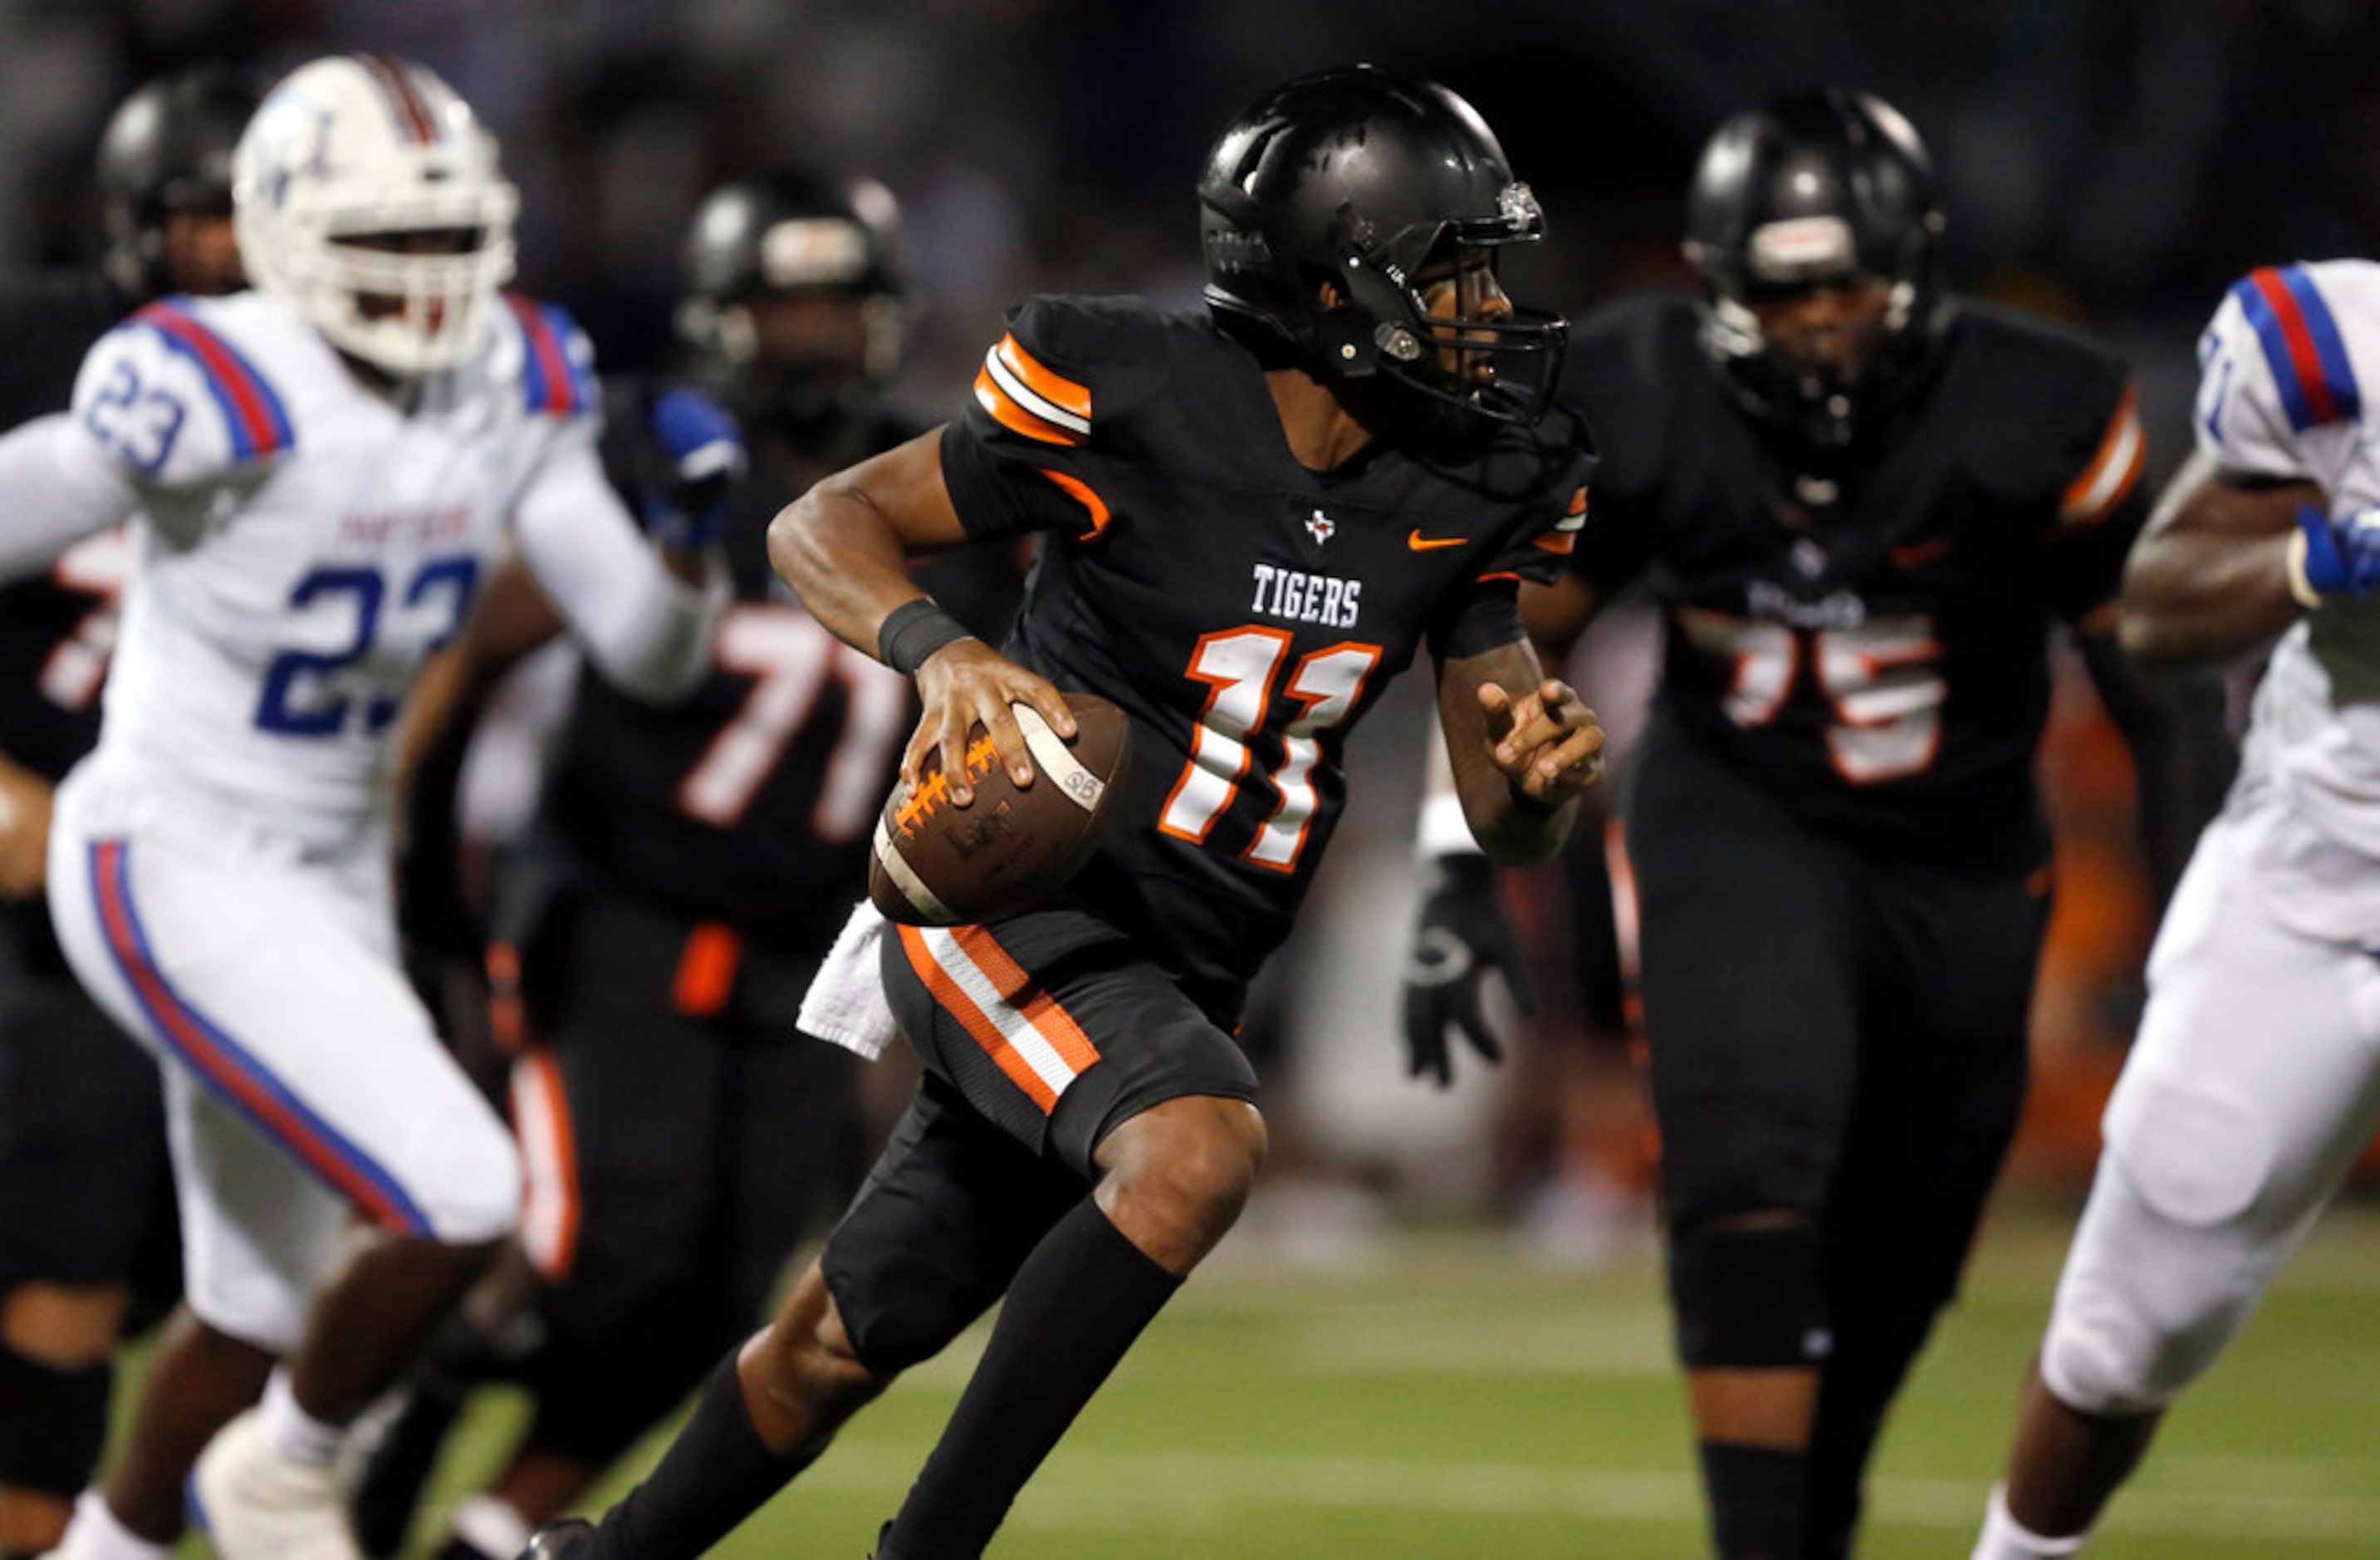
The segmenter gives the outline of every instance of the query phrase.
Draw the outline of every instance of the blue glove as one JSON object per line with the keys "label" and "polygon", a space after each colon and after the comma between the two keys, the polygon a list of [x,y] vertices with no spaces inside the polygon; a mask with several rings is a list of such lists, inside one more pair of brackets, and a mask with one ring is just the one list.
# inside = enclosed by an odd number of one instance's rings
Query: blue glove
{"label": "blue glove", "polygon": [[692,548],[712,545],[722,538],[727,522],[730,494],[746,470],[747,459],[738,425],[731,415],[701,392],[684,387],[668,389],[651,401],[648,420],[655,458],[654,481],[645,485],[641,498],[642,518],[649,530],[664,544]]}
{"label": "blue glove", "polygon": [[2336,521],[2312,506],[2301,506],[2297,514],[2304,548],[2292,555],[2293,571],[2306,589],[2298,594],[2363,596],[2380,586],[2380,507],[2363,509]]}

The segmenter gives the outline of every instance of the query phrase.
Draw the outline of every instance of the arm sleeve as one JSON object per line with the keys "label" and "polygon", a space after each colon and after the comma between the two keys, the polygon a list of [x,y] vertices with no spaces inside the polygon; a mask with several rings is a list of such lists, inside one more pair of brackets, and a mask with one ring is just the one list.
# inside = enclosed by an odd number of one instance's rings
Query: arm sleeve
{"label": "arm sleeve", "polygon": [[0,494],[5,494],[5,518],[0,518],[0,582],[40,572],[71,543],[124,521],[136,508],[137,493],[109,457],[70,413],[56,413],[25,423],[0,437]]}
{"label": "arm sleeve", "polygon": [[1094,540],[1113,518],[1099,476],[1099,457],[1104,448],[1089,354],[1078,338],[1087,333],[1056,300],[1037,298],[1012,316],[1007,333],[986,352],[966,412],[945,427],[941,445],[944,477],[962,524],[978,541],[1050,530],[1077,540]]}
{"label": "arm sleeve", "polygon": [[2358,262],[2260,269],[2232,286],[2199,340],[2201,376],[2192,419],[2195,444],[2223,473],[2310,481],[2334,493],[2353,457],[2362,413],[2360,378],[2350,342],[2372,336],[2369,316],[2380,316],[2380,269]]}
{"label": "arm sleeve", "polygon": [[707,674],[711,623],[726,591],[717,570],[707,588],[691,585],[672,575],[644,538],[605,477],[591,438],[569,438],[548,457],[515,511],[515,532],[524,561],[570,627],[571,633],[605,679],[639,699],[663,703],[690,693]]}

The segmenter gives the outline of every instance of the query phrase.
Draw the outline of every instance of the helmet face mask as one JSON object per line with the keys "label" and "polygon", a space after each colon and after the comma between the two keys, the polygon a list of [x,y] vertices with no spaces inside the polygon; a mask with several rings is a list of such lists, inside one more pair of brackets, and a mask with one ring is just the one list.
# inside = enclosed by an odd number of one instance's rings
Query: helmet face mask
{"label": "helmet face mask", "polygon": [[1939,244],[1945,223],[1935,202],[1931,164],[1907,120],[1875,97],[1827,88],[1736,116],[1721,126],[1706,148],[1689,201],[1685,254],[1705,285],[1704,345],[1731,390],[1748,408],[1815,448],[1843,447],[1930,361],[1947,329],[1952,308],[1940,280]]}
{"label": "helmet face mask", "polygon": [[708,384],[751,427],[769,429],[799,445],[824,438],[875,407],[898,370],[909,316],[897,237],[898,205],[886,189],[871,180],[785,165],[722,186],[706,198],[691,224],[684,252],[689,291],[678,313],[678,330]]}
{"label": "helmet face mask", "polygon": [[499,288],[512,275],[517,193],[500,173],[495,141],[445,84],[421,67],[377,56],[334,56],[306,65],[271,91],[243,137],[234,161],[234,217],[243,259],[258,289],[284,297],[338,349],[399,380],[455,367],[472,349]]}
{"label": "helmet face mask", "polygon": [[[1544,217],[1527,186],[1515,180],[1492,133],[1467,103],[1436,83],[1357,66],[1303,78],[1268,94],[1227,127],[1210,152],[1199,186],[1209,311],[1268,362],[1287,362],[1334,384],[1377,381],[1470,422],[1533,423],[1551,400],[1567,324],[1556,314],[1515,308],[1492,283],[1499,250],[1542,237]],[[1424,288],[1432,270],[1458,261],[1491,283],[1473,308],[1434,311]]]}

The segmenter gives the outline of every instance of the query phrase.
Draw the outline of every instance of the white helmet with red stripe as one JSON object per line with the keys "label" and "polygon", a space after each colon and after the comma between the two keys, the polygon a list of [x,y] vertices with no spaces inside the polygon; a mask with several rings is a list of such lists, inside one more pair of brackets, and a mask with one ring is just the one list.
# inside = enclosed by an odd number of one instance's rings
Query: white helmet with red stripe
{"label": "white helmet with red stripe", "polygon": [[453,366],[470,349],[495,293],[513,272],[516,192],[500,171],[497,145],[465,102],[433,73],[419,65],[376,54],[323,57],[300,67],[272,89],[241,138],[233,166],[235,225],[244,265],[257,289],[285,297],[339,349],[403,379]]}

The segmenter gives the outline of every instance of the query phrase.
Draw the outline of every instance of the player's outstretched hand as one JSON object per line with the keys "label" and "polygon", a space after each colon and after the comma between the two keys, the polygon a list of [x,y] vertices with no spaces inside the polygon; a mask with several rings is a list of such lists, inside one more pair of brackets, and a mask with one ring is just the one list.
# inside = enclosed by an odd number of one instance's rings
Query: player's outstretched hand
{"label": "player's outstretched hand", "polygon": [[658,469],[643,497],[643,518],[649,530],[664,544],[696,549],[715,543],[724,534],[732,490],[746,470],[747,457],[739,428],[734,417],[700,391],[675,386],[656,396],[650,407],[648,422]]}
{"label": "player's outstretched hand", "polygon": [[965,760],[972,728],[980,723],[1019,787],[1029,786],[1035,774],[1026,744],[1010,706],[1020,702],[1036,710],[1061,738],[1072,738],[1076,725],[1060,692],[1050,683],[972,638],[954,640],[929,655],[915,675],[925,711],[903,757],[901,779],[911,791],[920,785],[925,756],[939,750],[941,773],[951,779],[953,804],[964,808],[974,800]]}
{"label": "player's outstretched hand", "polygon": [[1487,723],[1487,737],[1490,757],[1514,791],[1548,810],[1570,800],[1600,777],[1604,735],[1594,715],[1566,683],[1548,677],[1536,689],[1516,698],[1497,683],[1482,683],[1477,691]]}
{"label": "player's outstretched hand", "polygon": [[1403,983],[1403,1026],[1408,1076],[1427,1078],[1441,1089],[1451,1084],[1454,1034],[1489,1063],[1501,1062],[1503,1048],[1486,1015],[1482,997],[1488,974],[1500,971],[1516,1005],[1524,1013],[1534,1008],[1534,993],[1517,942],[1498,901],[1494,868],[1483,854],[1465,852],[1439,856],[1432,862]]}

